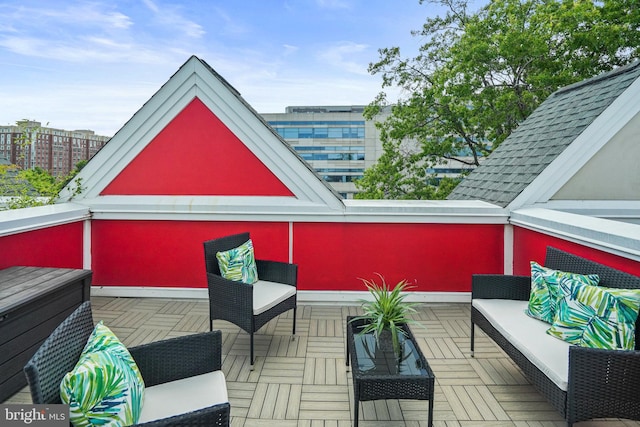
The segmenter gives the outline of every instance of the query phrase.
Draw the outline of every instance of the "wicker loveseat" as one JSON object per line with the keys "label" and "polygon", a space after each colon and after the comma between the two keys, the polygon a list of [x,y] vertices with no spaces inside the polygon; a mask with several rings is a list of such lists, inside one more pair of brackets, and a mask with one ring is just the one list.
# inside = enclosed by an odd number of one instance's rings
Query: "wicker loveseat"
{"label": "wicker loveseat", "polygon": [[[619,418],[640,420],[640,352],[639,325],[636,321],[636,350],[607,350],[571,345],[545,333],[543,322],[525,315],[524,309],[530,296],[531,280],[529,276],[489,275],[473,275],[472,282],[471,338],[471,353],[473,357],[475,325],[479,327],[505,351],[535,386],[565,418],[569,426],[576,422],[598,418]],[[601,287],[640,289],[640,278],[548,246],[544,266],[552,269],[582,274],[599,274]],[[526,333],[516,332],[518,327],[526,329]]]}

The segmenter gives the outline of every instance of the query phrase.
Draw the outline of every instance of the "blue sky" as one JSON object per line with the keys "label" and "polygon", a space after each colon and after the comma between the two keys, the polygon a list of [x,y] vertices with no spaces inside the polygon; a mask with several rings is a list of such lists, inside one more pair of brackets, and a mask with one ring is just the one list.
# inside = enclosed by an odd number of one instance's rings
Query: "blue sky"
{"label": "blue sky", "polygon": [[419,29],[426,18],[439,12],[432,3],[415,0],[62,0],[5,0],[0,3],[0,125],[12,124],[21,119],[33,119],[51,127],[66,129],[94,129],[98,134],[112,136],[152,96],[192,54],[204,60],[236,88],[259,113],[283,112],[288,105],[353,105],[369,103],[381,89],[381,78],[367,73],[368,63],[378,60],[378,48],[398,46],[408,54],[415,54],[421,40],[410,35],[411,30]]}

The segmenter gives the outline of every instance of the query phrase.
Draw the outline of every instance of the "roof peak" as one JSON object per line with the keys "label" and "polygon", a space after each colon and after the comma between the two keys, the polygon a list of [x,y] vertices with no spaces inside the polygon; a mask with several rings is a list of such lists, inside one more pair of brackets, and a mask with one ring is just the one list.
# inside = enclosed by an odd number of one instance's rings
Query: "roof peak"
{"label": "roof peak", "polygon": [[573,90],[576,90],[586,86],[592,85],[608,79],[614,78],[622,74],[631,72],[635,70],[640,66],[640,60],[636,60],[636,61],[614,69],[608,72],[603,73],[582,81],[561,88],[554,92],[551,96],[555,96],[560,94],[564,94]]}

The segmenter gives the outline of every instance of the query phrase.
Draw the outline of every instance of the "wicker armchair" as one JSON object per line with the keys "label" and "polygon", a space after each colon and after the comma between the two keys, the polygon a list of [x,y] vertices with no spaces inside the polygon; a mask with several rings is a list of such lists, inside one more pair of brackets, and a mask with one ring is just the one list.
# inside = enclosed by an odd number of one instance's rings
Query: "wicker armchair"
{"label": "wicker armchair", "polygon": [[210,329],[213,329],[213,319],[225,320],[231,322],[250,334],[250,361],[252,369],[254,362],[254,333],[275,317],[293,308],[293,318],[292,335],[295,337],[297,297],[297,265],[274,261],[256,260],[259,281],[253,285],[228,280],[221,276],[216,253],[238,247],[249,240],[250,236],[247,232],[228,236],[204,242],[205,263],[207,275],[210,310]]}
{"label": "wicker armchair", "polygon": [[[147,391],[158,384],[168,385],[172,382],[217,371],[221,369],[221,331],[214,331],[170,339],[130,348],[129,349],[142,375]],[[61,403],[59,388],[64,375],[73,369],[94,327],[90,302],[87,301],[80,306],[50,334],[24,368],[34,404],[52,404]],[[230,403],[221,403],[141,424],[145,426],[229,426],[230,418]],[[148,396],[145,400],[145,406],[149,403]]]}

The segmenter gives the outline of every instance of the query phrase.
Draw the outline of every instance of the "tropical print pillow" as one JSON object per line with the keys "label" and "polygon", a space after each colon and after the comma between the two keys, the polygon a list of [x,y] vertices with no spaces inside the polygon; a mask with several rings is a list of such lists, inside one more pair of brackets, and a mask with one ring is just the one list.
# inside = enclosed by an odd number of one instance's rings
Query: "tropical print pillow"
{"label": "tropical print pillow", "polygon": [[599,275],[585,275],[561,271],[552,269],[542,266],[535,261],[531,261],[531,292],[526,314],[532,317],[543,321],[550,324],[554,321],[558,308],[559,300],[563,297],[558,288],[562,285],[569,287],[574,283],[581,283],[587,285],[597,285],[599,281]]}
{"label": "tropical print pillow", "polygon": [[564,296],[560,302],[558,314],[552,326],[547,333],[558,338],[580,346],[607,349],[614,349],[631,350],[635,349],[635,325],[640,307],[640,290],[634,289],[622,289],[591,286],[580,284],[575,284],[570,288],[560,288]]}
{"label": "tropical print pillow", "polygon": [[114,427],[127,426],[137,423],[142,409],[144,390],[144,382],[138,368],[129,352],[108,327],[99,321],[90,337],[73,371],[65,375],[60,386],[61,401],[70,406],[70,421],[75,427],[97,425]]}
{"label": "tropical print pillow", "polygon": [[249,284],[257,283],[258,277],[253,246],[251,238],[248,241],[236,248],[221,252],[217,252],[216,256],[221,273],[223,277],[229,280],[238,281]]}

